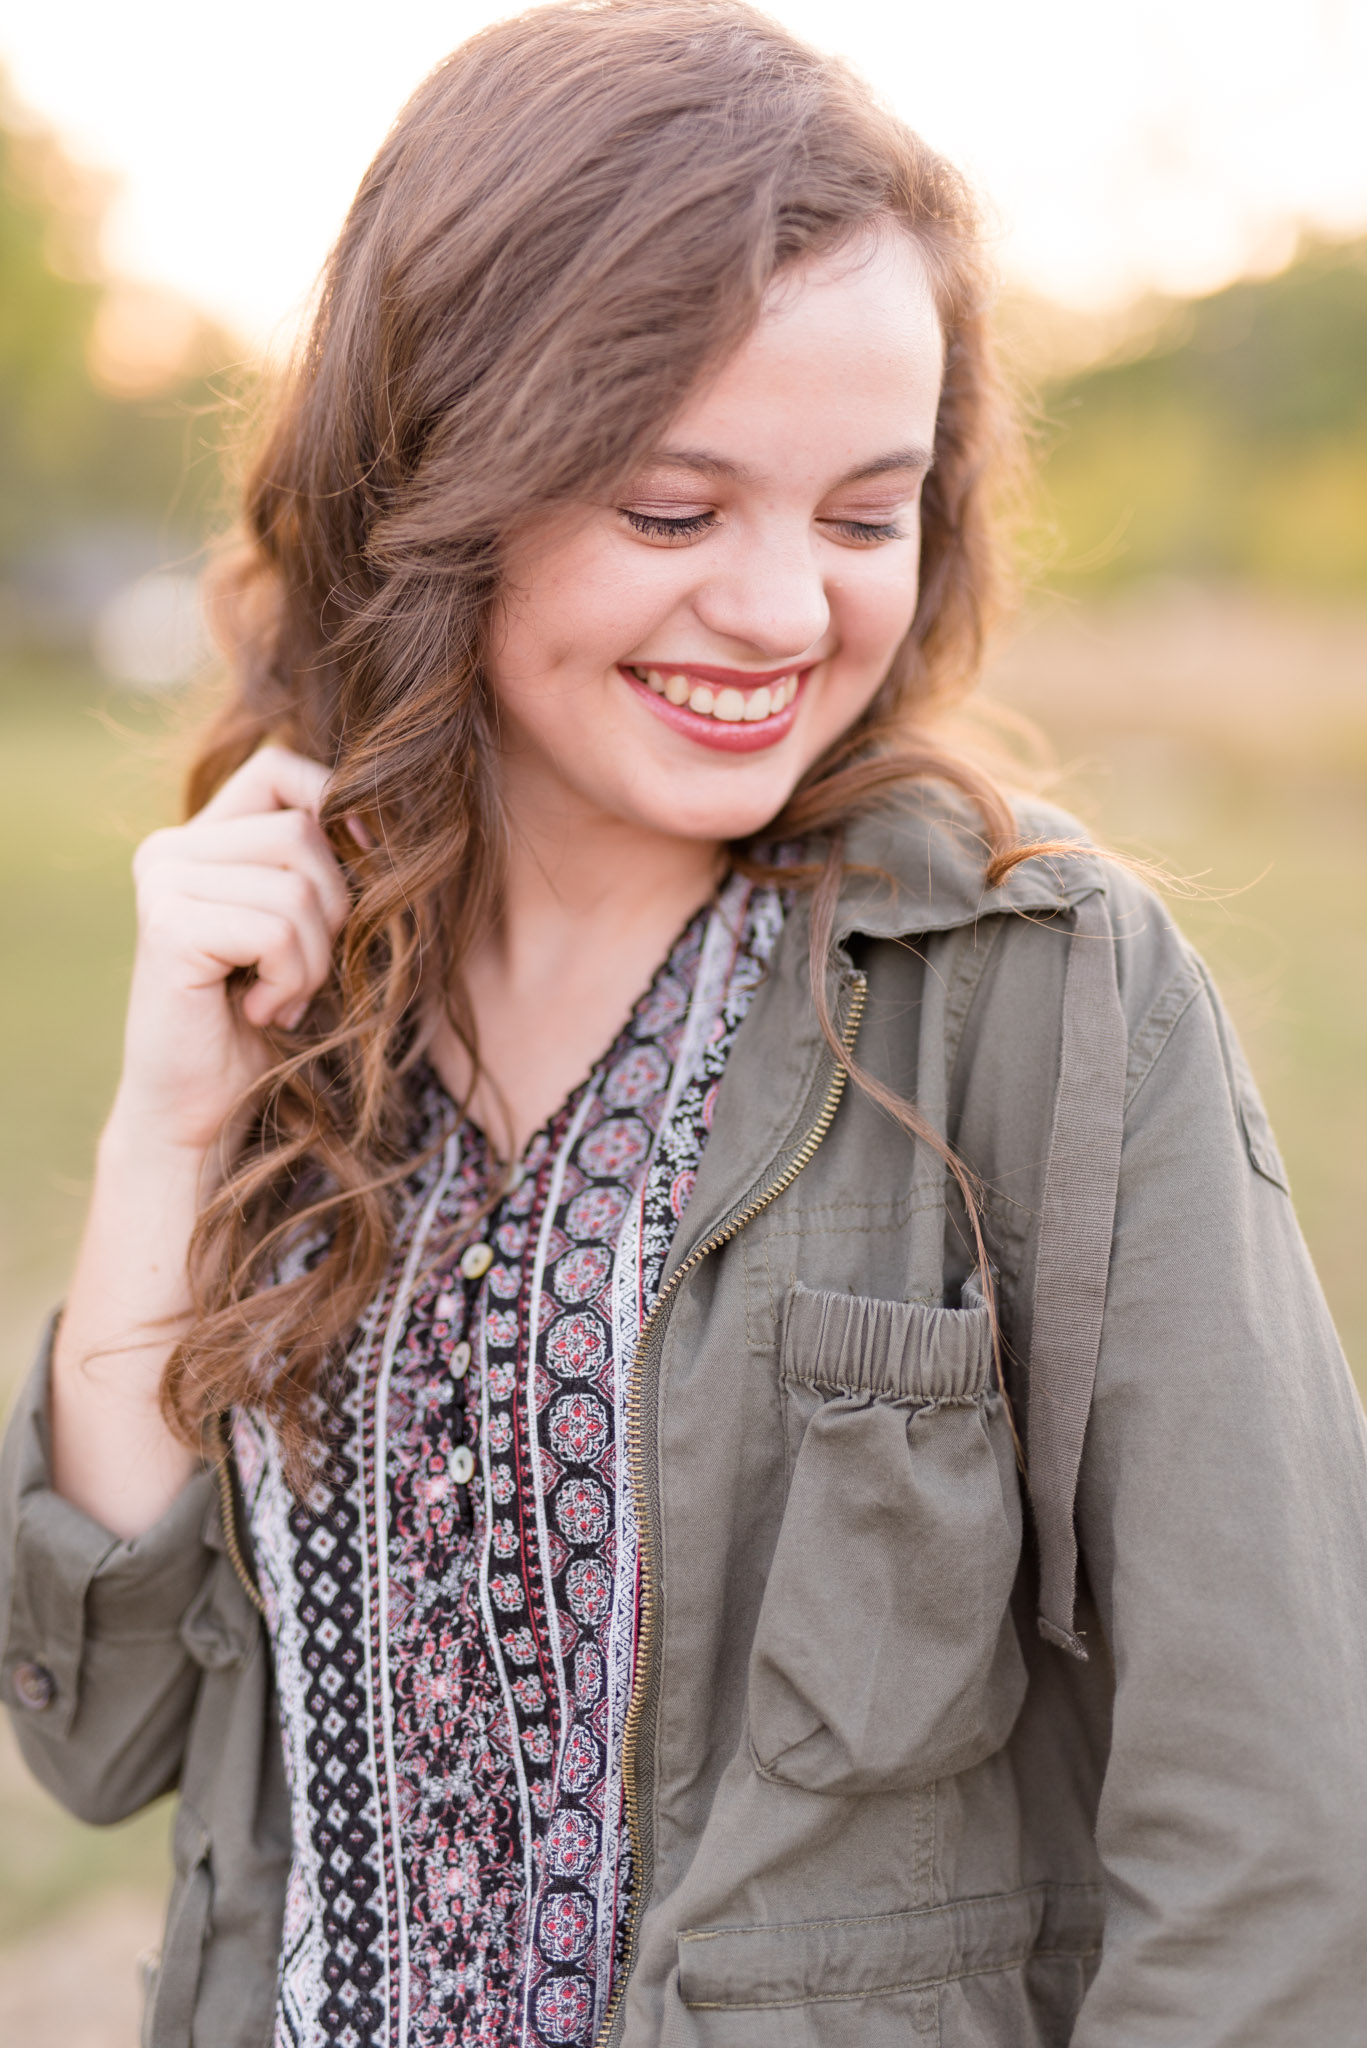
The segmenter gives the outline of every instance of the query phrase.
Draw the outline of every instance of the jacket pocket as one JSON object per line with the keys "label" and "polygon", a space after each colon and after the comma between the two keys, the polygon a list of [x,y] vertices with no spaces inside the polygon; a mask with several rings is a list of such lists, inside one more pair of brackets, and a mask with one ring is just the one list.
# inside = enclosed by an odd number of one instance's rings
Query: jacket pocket
{"label": "jacket pocket", "polygon": [[980,1762],[1006,1742],[1024,1696],[1027,1675],[1009,1610],[1021,1547],[1021,1508],[1009,1428],[992,1379],[991,1318],[971,1282],[959,1310],[795,1288],[786,1301],[780,1372],[792,1463],[789,1494],[752,1648],[748,1702],[752,1759],[764,1777],[809,1791],[842,1794],[915,1788]]}
{"label": "jacket pocket", "polygon": [[673,2048],[765,2048],[793,2043],[890,2044],[926,2039],[936,2043],[1060,2044],[1068,2040],[1101,1944],[1102,1900],[1098,1885],[1044,1883],[1016,1892],[958,1899],[937,1907],[888,1914],[783,1924],[688,1929],[677,1938],[677,2020],[667,2012],[663,2038]]}

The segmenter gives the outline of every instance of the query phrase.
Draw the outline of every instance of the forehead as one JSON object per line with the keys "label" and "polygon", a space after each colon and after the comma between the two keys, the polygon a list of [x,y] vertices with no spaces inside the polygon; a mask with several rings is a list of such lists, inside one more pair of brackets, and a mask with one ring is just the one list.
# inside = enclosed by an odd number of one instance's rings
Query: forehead
{"label": "forehead", "polygon": [[767,471],[836,465],[846,470],[876,460],[890,448],[933,444],[943,364],[943,337],[931,282],[923,259],[908,236],[891,230],[784,273],[773,284],[758,323],[739,348],[681,409],[664,438],[664,446],[708,447],[734,465]]}
{"label": "forehead", "polygon": [[943,347],[938,311],[926,259],[910,233],[891,223],[872,226],[830,252],[783,271],[770,283],[756,336],[780,339],[786,331],[807,330],[819,323],[833,332],[865,332],[875,328],[887,339],[909,348]]}

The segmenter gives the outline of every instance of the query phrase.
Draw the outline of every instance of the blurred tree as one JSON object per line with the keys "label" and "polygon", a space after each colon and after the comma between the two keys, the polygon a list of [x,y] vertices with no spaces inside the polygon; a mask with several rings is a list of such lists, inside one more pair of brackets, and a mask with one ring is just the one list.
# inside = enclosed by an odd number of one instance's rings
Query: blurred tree
{"label": "blurred tree", "polygon": [[[184,309],[163,301],[163,332],[176,332],[175,355],[157,360],[155,331],[148,334],[152,374],[135,400],[101,385],[98,343],[111,292],[98,260],[98,232],[108,188],[67,161],[55,140],[10,101],[0,79],[0,586],[7,586],[9,625],[34,623],[33,597],[54,599],[41,618],[45,629],[62,631],[62,600],[79,580],[59,566],[81,548],[108,556],[108,576],[150,565],[148,554],[173,556],[197,545],[221,500],[218,423],[205,417],[218,403],[206,373],[233,358],[232,342]],[[72,615],[73,632],[86,622]]]}
{"label": "blurred tree", "polygon": [[1058,543],[1051,581],[1078,587],[1113,586],[1147,574],[1246,580],[1323,595],[1367,590],[1367,239],[1345,244],[1311,243],[1276,277],[1243,280],[1210,297],[1172,307],[1134,350],[1056,381],[1046,391],[1045,498]]}

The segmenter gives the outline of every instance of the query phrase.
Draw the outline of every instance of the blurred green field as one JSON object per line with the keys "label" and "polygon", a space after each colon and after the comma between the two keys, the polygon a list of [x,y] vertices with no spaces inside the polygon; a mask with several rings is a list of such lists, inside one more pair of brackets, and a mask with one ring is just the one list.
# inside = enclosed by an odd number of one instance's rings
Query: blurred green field
{"label": "blurred green field", "polygon": [[[6,1408],[49,1308],[61,1291],[88,1183],[92,1140],[116,1073],[131,924],[128,861],[131,844],[165,813],[171,780],[157,758],[155,734],[165,721],[153,707],[112,703],[86,669],[29,664],[0,668],[0,1062],[0,1393]],[[168,1816],[164,1804],[118,1830],[93,1831],[63,1813],[28,1777],[16,1755],[7,1718],[0,1730],[0,1945],[29,1937],[0,1978],[0,2035],[19,2040],[29,1963],[42,1968],[32,1932],[91,1899],[113,1910],[120,1940],[131,1918],[149,1940],[166,1880]],[[124,1970],[112,1972],[112,1999],[131,2008],[133,1941]]]}

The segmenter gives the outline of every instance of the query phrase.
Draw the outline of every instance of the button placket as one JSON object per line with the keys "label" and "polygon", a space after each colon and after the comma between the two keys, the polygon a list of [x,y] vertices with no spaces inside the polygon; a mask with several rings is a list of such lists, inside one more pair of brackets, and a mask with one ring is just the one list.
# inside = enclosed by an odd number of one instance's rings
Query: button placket
{"label": "button placket", "polygon": [[475,1472],[475,1456],[469,1445],[463,1443],[455,1446],[451,1454],[450,1467],[451,1477],[458,1486],[468,1485]]}
{"label": "button placket", "polygon": [[[460,1274],[468,1284],[464,1290],[445,1292],[439,1296],[436,1306],[438,1318],[458,1329],[471,1330],[480,1311],[481,1282],[494,1263],[495,1251],[489,1242],[480,1240],[466,1246],[458,1262]],[[469,1488],[477,1469],[476,1453],[469,1443],[459,1442],[452,1446],[447,1467],[456,1488]],[[472,1361],[472,1344],[467,1336],[461,1336],[451,1345],[448,1355],[448,1367],[452,1380],[457,1383],[466,1380]],[[468,1429],[469,1417],[467,1408],[462,1419]]]}

